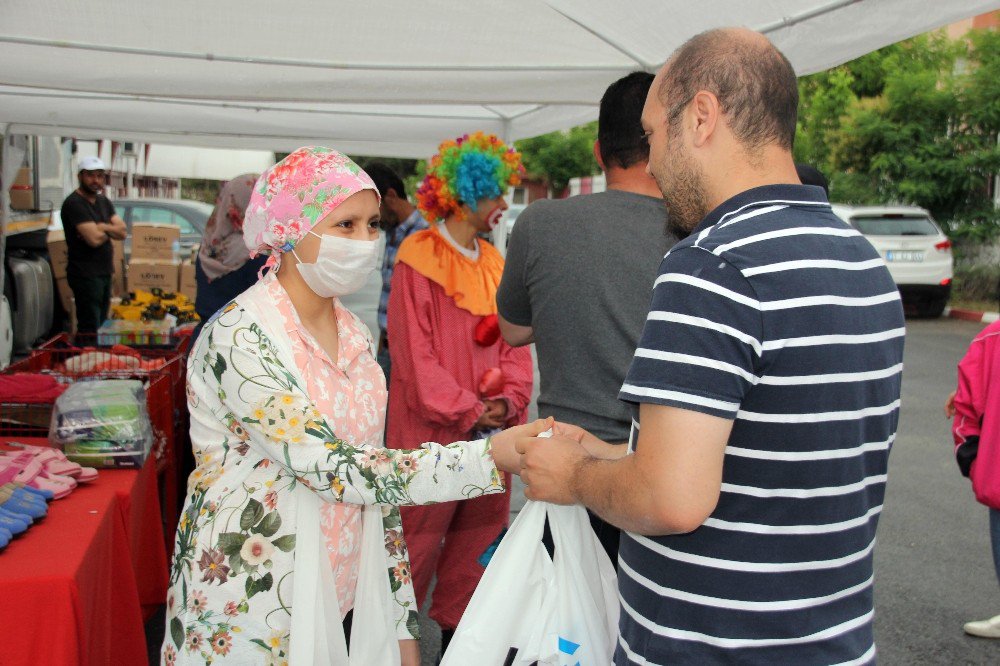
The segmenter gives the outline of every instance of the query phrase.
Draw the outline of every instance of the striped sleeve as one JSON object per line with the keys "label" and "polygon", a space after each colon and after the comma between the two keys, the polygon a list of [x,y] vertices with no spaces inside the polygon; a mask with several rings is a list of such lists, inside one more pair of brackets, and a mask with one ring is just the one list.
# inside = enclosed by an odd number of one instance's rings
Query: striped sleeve
{"label": "striped sleeve", "polygon": [[673,406],[734,420],[746,394],[758,381],[763,332],[760,303],[746,278],[726,260],[698,247],[686,247],[666,255],[654,284],[651,306],[639,344],[619,396],[622,401]]}

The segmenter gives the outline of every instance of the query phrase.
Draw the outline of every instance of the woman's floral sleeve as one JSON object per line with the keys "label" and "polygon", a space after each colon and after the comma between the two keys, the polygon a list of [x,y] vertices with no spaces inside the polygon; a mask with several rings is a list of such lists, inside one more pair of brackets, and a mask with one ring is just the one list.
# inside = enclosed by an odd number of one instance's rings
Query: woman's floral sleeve
{"label": "woman's floral sleeve", "polygon": [[503,481],[492,460],[485,441],[459,442],[446,446],[429,442],[421,449],[399,450],[353,445],[337,437],[288,368],[283,365],[271,340],[247,312],[232,304],[202,331],[207,343],[197,345],[188,376],[199,393],[218,396],[214,415],[268,461],[283,466],[300,482],[329,501],[363,504],[414,505],[465,499],[504,491]]}
{"label": "woman's floral sleeve", "polygon": [[395,507],[383,507],[383,520],[386,560],[392,598],[389,605],[392,611],[396,626],[398,639],[419,639],[418,613],[411,573],[408,551],[403,532],[399,509]]}

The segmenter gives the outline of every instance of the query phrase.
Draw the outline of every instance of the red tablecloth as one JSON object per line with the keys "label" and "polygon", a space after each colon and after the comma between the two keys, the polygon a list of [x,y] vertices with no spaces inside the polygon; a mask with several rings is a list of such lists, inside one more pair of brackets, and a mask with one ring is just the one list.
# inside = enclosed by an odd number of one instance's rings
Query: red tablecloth
{"label": "red tablecloth", "polygon": [[101,470],[99,478],[91,484],[81,484],[69,497],[51,502],[48,515],[0,552],[0,664],[146,664],[146,651],[142,611],[150,612],[165,599],[167,572],[154,465],[151,459],[142,470]]}

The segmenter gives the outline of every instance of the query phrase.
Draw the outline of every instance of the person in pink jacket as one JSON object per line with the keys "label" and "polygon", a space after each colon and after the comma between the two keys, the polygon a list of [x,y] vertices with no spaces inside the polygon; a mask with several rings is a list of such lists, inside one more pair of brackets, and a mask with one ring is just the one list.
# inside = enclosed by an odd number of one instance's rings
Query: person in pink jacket
{"label": "person in pink jacket", "polygon": [[[994,566],[1000,580],[1000,322],[995,322],[986,328],[975,338],[958,366],[958,387],[953,399],[954,420],[952,428],[956,458],[963,475],[969,477],[977,500],[989,508],[990,531]],[[964,625],[965,632],[971,635],[988,638],[1000,638],[1000,614],[986,620],[969,622]],[[946,413],[951,411],[946,403]]]}

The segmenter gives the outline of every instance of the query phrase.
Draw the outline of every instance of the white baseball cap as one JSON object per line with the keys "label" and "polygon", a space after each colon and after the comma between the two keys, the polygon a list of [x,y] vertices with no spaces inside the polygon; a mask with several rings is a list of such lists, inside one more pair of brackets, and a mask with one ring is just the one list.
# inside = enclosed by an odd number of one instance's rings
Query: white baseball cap
{"label": "white baseball cap", "polygon": [[87,171],[106,170],[105,164],[97,156],[89,156],[82,158],[79,162],[79,171]]}

